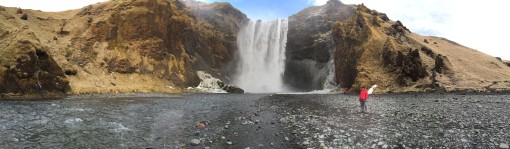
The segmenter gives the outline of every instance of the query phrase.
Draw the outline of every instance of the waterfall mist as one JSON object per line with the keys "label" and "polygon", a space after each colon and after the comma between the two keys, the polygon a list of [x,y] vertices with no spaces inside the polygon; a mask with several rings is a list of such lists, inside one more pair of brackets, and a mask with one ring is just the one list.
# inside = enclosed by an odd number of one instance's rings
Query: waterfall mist
{"label": "waterfall mist", "polygon": [[237,70],[237,74],[234,83],[248,92],[256,93],[273,92],[282,92],[286,91],[283,82],[283,74],[285,67],[285,51],[287,39],[288,24],[288,20],[282,19],[270,21],[255,21],[251,20],[242,27],[237,37],[237,43],[239,48],[240,62]]}

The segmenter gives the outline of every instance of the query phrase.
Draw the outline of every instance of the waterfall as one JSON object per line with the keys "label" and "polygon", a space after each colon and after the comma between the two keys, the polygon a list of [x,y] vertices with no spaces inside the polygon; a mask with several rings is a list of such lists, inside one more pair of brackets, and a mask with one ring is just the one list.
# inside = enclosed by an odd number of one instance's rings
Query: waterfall
{"label": "waterfall", "polygon": [[283,84],[283,74],[285,67],[285,51],[287,39],[288,21],[284,19],[277,19],[279,20],[267,21],[253,21],[251,20],[243,26],[238,34],[237,39],[238,49],[239,47],[240,62],[237,70],[237,74],[234,83],[248,92],[256,93],[275,92],[285,92],[285,87]]}
{"label": "waterfall", "polygon": [[[337,89],[337,85],[335,77],[335,52],[336,52],[335,48],[331,47],[329,49],[329,53],[330,55],[328,63],[326,64],[327,74],[325,78],[323,86],[323,90],[329,90],[329,91]],[[330,36],[329,40],[331,41],[331,45],[335,45],[334,41],[331,38],[331,31],[327,33],[326,33],[329,38]]]}

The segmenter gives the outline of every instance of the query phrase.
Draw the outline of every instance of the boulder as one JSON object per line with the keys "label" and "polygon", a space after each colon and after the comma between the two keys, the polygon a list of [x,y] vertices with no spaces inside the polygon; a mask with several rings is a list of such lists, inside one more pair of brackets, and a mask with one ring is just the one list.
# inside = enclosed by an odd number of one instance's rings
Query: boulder
{"label": "boulder", "polygon": [[507,60],[503,60],[503,64],[504,63],[508,66],[510,67],[510,61]]}
{"label": "boulder", "polygon": [[77,75],[77,73],[78,73],[76,69],[67,69],[63,72],[67,75],[71,75],[72,76]]}
{"label": "boulder", "polygon": [[[3,66],[0,69],[0,94],[4,94],[4,98],[55,98],[64,96],[71,88],[62,68],[59,66],[48,52],[46,47],[41,46],[39,42],[35,40],[20,40],[9,45],[4,49],[0,49],[2,55],[0,63]],[[16,36],[19,36],[31,37],[31,33],[24,30]],[[17,97],[9,97],[9,95],[14,95]]]}
{"label": "boulder", "polygon": [[225,85],[227,86],[223,87],[223,91],[224,90],[229,93],[244,93],[244,90],[239,87],[238,87],[234,85]]}
{"label": "boulder", "polygon": [[28,20],[28,16],[27,13],[23,13],[21,17],[19,17],[23,20]]}

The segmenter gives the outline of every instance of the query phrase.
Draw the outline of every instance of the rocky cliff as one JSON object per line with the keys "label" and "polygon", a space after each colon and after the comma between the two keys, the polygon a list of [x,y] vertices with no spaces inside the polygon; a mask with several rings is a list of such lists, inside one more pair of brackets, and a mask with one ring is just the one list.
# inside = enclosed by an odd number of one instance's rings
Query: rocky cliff
{"label": "rocky cliff", "polygon": [[322,89],[328,73],[327,63],[331,60],[332,49],[334,49],[334,41],[331,36],[332,30],[331,26],[336,22],[346,20],[355,13],[355,7],[350,5],[346,5],[339,1],[333,0],[322,6],[315,6],[307,8],[296,14],[289,17],[289,23],[288,38],[286,52],[286,67],[284,75],[284,81],[295,89],[305,91]]}
{"label": "rocky cliff", "polygon": [[435,91],[501,91],[510,89],[510,69],[500,60],[443,38],[423,36],[413,33],[399,21],[389,20],[386,15],[369,9],[362,4],[357,6],[356,12],[349,19],[336,22],[332,28],[332,34],[335,45],[335,78],[341,86],[358,90],[361,86],[369,87],[374,84],[378,84],[379,92],[412,92]]}
{"label": "rocky cliff", "polygon": [[[392,21],[385,14],[369,9],[363,5],[346,5],[337,0],[330,0],[327,4],[308,8],[294,15],[289,18],[289,29],[286,56],[285,82],[297,89],[307,91],[325,88],[325,84],[335,84],[356,90],[363,86],[368,87],[374,84],[379,84],[378,92],[412,92],[435,91],[501,91],[510,89],[510,69],[500,60],[443,38],[422,36],[413,33],[399,21]],[[334,75],[334,79],[328,80],[328,75]],[[334,60],[333,67],[327,64]]]}
{"label": "rocky cliff", "polygon": [[229,72],[228,68],[235,57],[237,31],[242,23],[248,20],[244,14],[230,5],[222,3],[202,4],[204,8],[196,9],[185,5],[192,3],[175,0],[112,0],[108,2],[91,5],[78,10],[54,13],[1,7],[0,12],[0,47],[2,68],[0,68],[0,93],[5,97],[15,95],[45,95],[44,92],[63,94],[137,92],[180,92],[179,89],[198,86],[200,80],[196,74],[197,70],[202,70],[218,76],[223,76]]}

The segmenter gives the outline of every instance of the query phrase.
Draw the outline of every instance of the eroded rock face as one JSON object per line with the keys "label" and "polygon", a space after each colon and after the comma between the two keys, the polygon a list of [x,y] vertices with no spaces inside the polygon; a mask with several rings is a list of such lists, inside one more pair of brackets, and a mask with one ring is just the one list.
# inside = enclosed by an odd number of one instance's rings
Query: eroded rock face
{"label": "eroded rock face", "polygon": [[[152,70],[144,70],[144,73],[154,74],[171,81],[181,87],[198,85],[199,81],[195,70],[204,70],[213,73],[224,73],[234,58],[236,47],[236,35],[241,23],[246,20],[246,16],[229,4],[221,3],[210,4],[203,7],[189,10],[181,1],[146,0],[144,1],[126,1],[118,2],[106,7],[93,7],[89,9],[84,9],[85,13],[81,14],[99,15],[112,14],[103,20],[93,21],[88,29],[90,35],[84,39],[77,38],[76,45],[83,44],[78,48],[84,51],[90,51],[96,43],[108,42],[107,49],[116,51],[115,57],[103,57],[104,62],[108,64],[108,70],[123,73],[140,73],[144,67],[153,68]],[[124,9],[115,9],[121,6],[134,6]],[[135,52],[139,55],[130,55],[129,51]],[[89,54],[94,58],[95,54]]]}
{"label": "eroded rock face", "polygon": [[[64,12],[41,14],[37,11],[19,9],[17,14],[15,7],[10,11],[1,11],[0,19],[9,18],[4,27],[0,23],[0,28],[8,32],[24,29],[35,32],[33,40],[37,40],[44,47],[50,47],[51,51],[48,55],[55,57],[56,67],[63,68],[71,81],[70,84],[76,93],[116,92],[151,91],[166,91],[166,86],[171,86],[180,89],[190,87],[196,87],[200,82],[196,72],[200,69],[216,76],[227,76],[237,53],[236,36],[241,24],[248,19],[244,14],[227,3],[204,4],[200,9],[185,5],[185,1],[179,0],[113,0],[88,6],[81,9]],[[11,42],[4,35],[3,30],[0,34],[0,39]],[[28,19],[24,20],[20,19],[20,14],[28,14]],[[131,82],[135,85],[121,82]]]}
{"label": "eroded rock face", "polygon": [[[336,79],[341,86],[357,90],[361,87],[366,87],[375,84],[385,86],[392,86],[392,90],[404,88],[416,85],[418,81],[429,78],[430,74],[428,69],[423,63],[422,56],[429,55],[437,59],[437,72],[448,69],[443,57],[438,56],[429,49],[423,48],[421,50],[427,53],[425,55],[417,48],[418,44],[412,44],[410,39],[407,36],[410,32],[400,21],[390,22],[385,15],[369,9],[362,4],[357,6],[356,14],[347,20],[336,23],[333,29],[333,35],[336,46],[335,61]],[[424,84],[424,88],[429,87]]]}
{"label": "eroded rock face", "polygon": [[362,13],[358,11],[354,16],[342,23],[338,23],[334,25],[333,32],[333,38],[336,44],[335,49],[336,49],[335,56],[335,75],[338,82],[340,86],[344,87],[351,88],[354,83],[359,71],[358,68],[358,64],[360,61],[364,61],[364,59],[361,59],[366,49],[362,46],[368,39],[371,34],[371,32],[367,25],[367,23]]}
{"label": "eroded rock face", "polygon": [[[207,70],[212,73],[223,74],[217,76],[225,81],[230,82],[228,78],[234,78],[233,74],[239,60],[237,42],[237,36],[241,26],[249,21],[248,17],[242,12],[234,7],[230,3],[224,2],[216,2],[209,4],[193,0],[183,0],[189,10],[193,15],[194,19],[198,20],[198,23],[204,23],[211,27],[206,29],[213,30],[217,30],[214,32],[214,38],[219,38],[218,40],[214,40],[207,43],[210,47],[209,49],[199,48],[197,52],[202,55],[208,64],[197,63],[200,70]],[[208,65],[214,62],[206,57],[211,57],[211,54],[216,61],[222,61],[218,64],[214,64],[212,68]],[[222,53],[215,54],[210,52],[217,50]],[[216,72],[215,70],[221,70]]]}
{"label": "eroded rock face", "polygon": [[[47,48],[40,45],[37,40],[33,40],[35,36],[31,32],[24,30],[20,31],[20,32],[9,35],[7,37],[16,39],[8,42],[9,44],[4,48],[0,49],[0,55],[2,55],[0,63],[2,65],[0,69],[0,94],[2,98],[55,98],[62,97],[65,93],[71,89],[63,71],[48,52]],[[26,37],[23,39],[19,39],[19,37]],[[6,38],[0,41],[5,42]]]}
{"label": "eroded rock face", "polygon": [[356,8],[352,6],[343,4],[343,3],[337,0],[330,0],[328,3],[322,6],[316,6],[307,8],[296,14],[289,17],[289,24],[288,39],[286,49],[286,67],[284,75],[284,82],[299,90],[311,90],[322,89],[327,73],[326,63],[330,60],[332,50],[335,46],[331,36],[332,26],[335,22],[346,20],[354,14]]}

